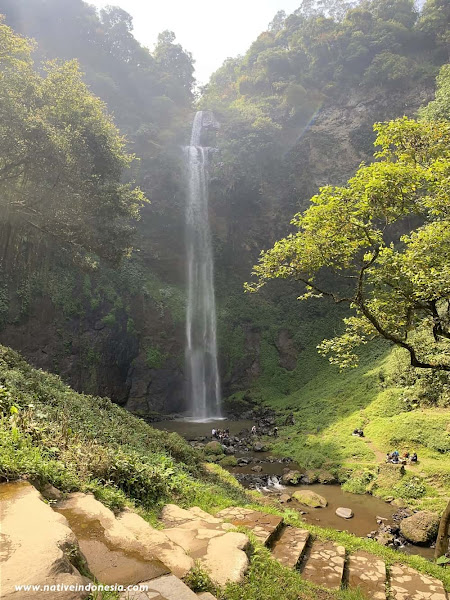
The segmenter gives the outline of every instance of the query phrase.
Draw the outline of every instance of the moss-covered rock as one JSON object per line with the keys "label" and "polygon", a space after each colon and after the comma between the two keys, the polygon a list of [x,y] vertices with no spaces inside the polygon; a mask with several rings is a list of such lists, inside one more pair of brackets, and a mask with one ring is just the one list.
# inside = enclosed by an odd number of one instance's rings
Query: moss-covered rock
{"label": "moss-covered rock", "polygon": [[294,492],[293,497],[297,501],[310,507],[317,508],[325,508],[328,503],[326,499],[322,496],[310,490],[304,490]]}
{"label": "moss-covered rock", "polygon": [[222,445],[217,441],[212,441],[208,443],[207,443],[204,448],[205,453],[215,455],[219,455],[224,453],[224,451]]}
{"label": "moss-covered rock", "polygon": [[237,464],[237,460],[235,456],[231,455],[227,456],[223,457],[225,458],[220,459],[219,464],[223,467],[229,467],[236,466]]}
{"label": "moss-covered rock", "polygon": [[400,530],[403,536],[409,541],[416,544],[428,544],[434,541],[436,538],[439,526],[439,517],[437,514],[430,511],[420,511],[403,520],[400,525]]}
{"label": "moss-covered rock", "polygon": [[282,484],[285,485],[297,485],[302,477],[302,473],[300,471],[296,470],[289,470],[289,471],[283,474],[282,477]]}

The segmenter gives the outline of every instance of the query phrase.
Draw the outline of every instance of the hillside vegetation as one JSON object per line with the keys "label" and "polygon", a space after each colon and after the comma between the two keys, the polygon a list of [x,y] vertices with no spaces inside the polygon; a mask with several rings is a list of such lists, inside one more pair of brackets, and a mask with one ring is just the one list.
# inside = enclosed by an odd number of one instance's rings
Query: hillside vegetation
{"label": "hillside vegetation", "polygon": [[[126,505],[133,507],[154,525],[164,502],[173,502],[186,507],[196,505],[213,513],[223,507],[234,505],[245,505],[282,515],[288,524],[309,529],[319,539],[336,541],[351,551],[363,549],[379,556],[390,565],[398,560],[398,553],[371,540],[360,539],[348,533],[325,529],[303,523],[297,513],[257,504],[258,494],[247,494],[234,479],[218,466],[203,467],[203,455],[193,449],[178,435],[156,430],[106,399],[78,394],[62,383],[58,377],[33,369],[16,352],[2,346],[0,352],[0,481],[28,478],[39,488],[49,482],[65,492],[79,490],[92,492],[105,504],[116,510]],[[197,569],[188,574],[186,582],[196,590],[210,589],[222,600],[270,600],[276,596],[289,600],[366,600],[358,590],[325,591],[303,580],[298,572],[285,568],[271,558],[269,551],[252,538],[254,549],[249,571],[243,582],[220,590],[214,589],[205,573]],[[402,561],[423,572],[439,578],[450,588],[450,580],[443,569],[418,556],[403,556]],[[117,593],[105,594],[106,600],[117,600]]]}
{"label": "hillside vegetation", "polygon": [[107,399],[79,394],[63,384],[59,377],[33,369],[16,352],[2,346],[0,350],[0,399],[1,403],[0,440],[0,479],[9,480],[26,477],[36,481],[38,485],[50,483],[64,491],[89,490],[111,507],[120,507],[129,502],[135,503],[155,516],[164,503],[172,500],[184,505],[197,504],[211,510],[245,501],[245,494],[233,480],[226,477],[225,473],[214,475],[202,468],[202,456],[177,435],[156,430]]}

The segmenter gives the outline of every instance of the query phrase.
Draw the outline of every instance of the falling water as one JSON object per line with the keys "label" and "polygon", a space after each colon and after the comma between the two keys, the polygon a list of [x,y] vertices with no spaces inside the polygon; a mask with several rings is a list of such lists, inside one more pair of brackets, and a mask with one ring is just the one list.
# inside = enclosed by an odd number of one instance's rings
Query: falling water
{"label": "falling water", "polygon": [[190,146],[186,148],[186,152],[189,170],[189,186],[186,213],[187,275],[188,281],[188,297],[186,327],[187,340],[186,351],[189,402],[193,419],[199,420],[218,419],[221,415],[220,407],[221,401],[220,384],[217,357],[216,322],[213,269],[213,261],[208,212],[208,148],[200,146],[202,129],[211,116],[201,111],[194,116]]}

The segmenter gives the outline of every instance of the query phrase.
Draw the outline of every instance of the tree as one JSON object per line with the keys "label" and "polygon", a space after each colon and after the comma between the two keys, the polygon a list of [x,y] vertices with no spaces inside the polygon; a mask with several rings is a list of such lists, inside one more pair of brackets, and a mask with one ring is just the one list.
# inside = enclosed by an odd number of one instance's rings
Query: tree
{"label": "tree", "polygon": [[0,223],[6,230],[6,243],[10,242],[12,236],[26,232],[28,239],[52,240],[79,253],[94,253],[116,262],[130,246],[133,229],[129,220],[139,218],[139,209],[145,200],[141,190],[121,181],[123,172],[133,160],[133,156],[125,152],[123,139],[107,113],[104,104],[90,93],[83,81],[76,62],[46,63],[43,76],[35,71],[31,55],[32,45],[4,24],[0,24],[0,204]]}
{"label": "tree", "polygon": [[[298,231],[275,243],[273,248],[263,253],[253,272],[257,280],[246,288],[255,292],[268,281],[277,278],[295,279],[307,287],[302,299],[314,296],[325,296],[350,307],[355,313],[344,320],[345,330],[341,336],[321,342],[320,351],[331,356],[330,361],[343,367],[356,363],[355,347],[378,335],[407,350],[413,367],[450,371],[450,208],[448,202],[450,191],[450,122],[419,122],[405,117],[394,121],[373,126],[378,133],[376,144],[382,148],[375,156],[379,161],[368,166],[362,165],[346,187],[325,186],[312,200],[308,210],[295,216],[292,222]],[[416,223],[410,232],[406,233],[411,223]]]}
{"label": "tree", "polygon": [[435,100],[430,102],[427,106],[422,108],[419,112],[420,117],[427,120],[450,120],[450,63],[442,67],[437,78],[437,88],[435,98]]}
{"label": "tree", "polygon": [[[153,55],[158,65],[168,74],[170,74],[170,79],[177,81],[180,98],[185,98],[187,102],[192,102],[192,89],[195,81],[193,76],[194,70],[192,55],[184,50],[181,45],[175,43],[175,33],[166,30],[159,34],[158,41]],[[175,90],[172,91],[177,95]]]}

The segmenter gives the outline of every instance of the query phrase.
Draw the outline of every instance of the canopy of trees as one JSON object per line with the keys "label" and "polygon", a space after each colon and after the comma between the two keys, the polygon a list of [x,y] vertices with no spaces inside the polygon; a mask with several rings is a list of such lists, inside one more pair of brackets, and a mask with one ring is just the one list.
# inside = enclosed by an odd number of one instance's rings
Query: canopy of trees
{"label": "canopy of trees", "polygon": [[133,156],[126,153],[124,141],[106,111],[105,105],[90,93],[83,81],[76,62],[45,64],[43,75],[37,72],[31,56],[32,46],[27,40],[17,35],[6,25],[0,23],[0,222],[5,233],[5,253],[12,236],[20,234],[39,239],[43,238],[57,240],[60,245],[73,248],[78,252],[95,253],[115,262],[129,248],[132,231],[130,220],[138,217],[144,197],[139,189],[121,182],[123,170],[131,164]]}
{"label": "canopy of trees", "polygon": [[[266,32],[260,35],[245,55],[237,59],[229,59],[212,77],[204,92],[203,105],[215,111],[224,126],[220,138],[225,166],[229,167],[223,180],[225,185],[231,185],[241,176],[259,178],[260,172],[273,174],[270,169],[275,155],[284,153],[286,144],[299,137],[323,105],[342,95],[349,99],[353,97],[372,97],[381,89],[394,92],[411,86],[430,85],[436,76],[439,67],[448,60],[447,25],[450,19],[450,4],[445,0],[428,0],[419,14],[413,0],[363,0],[359,2],[346,2],[342,0],[325,0],[318,2],[304,1],[300,8],[288,16],[282,12],[278,13]],[[250,146],[254,153],[245,151]]]}
{"label": "canopy of trees", "polygon": [[[371,337],[378,335],[409,351],[412,366],[450,371],[450,129],[450,121],[416,121],[405,117],[388,123],[374,125],[378,135],[376,143],[382,149],[374,156],[379,160],[368,166],[363,164],[345,187],[325,186],[312,200],[312,205],[293,219],[292,223],[298,231],[277,242],[271,250],[262,253],[259,263],[253,270],[258,282],[247,287],[256,291],[269,280],[277,278],[295,279],[306,285],[305,298],[315,295],[331,297],[335,302],[348,304],[357,314],[345,319],[346,331],[336,338],[324,341],[320,347],[322,353],[331,354],[331,361],[343,366],[354,364],[356,359],[354,348]],[[445,89],[447,81],[445,68],[442,72],[436,100],[422,112],[427,115],[449,101]]]}

